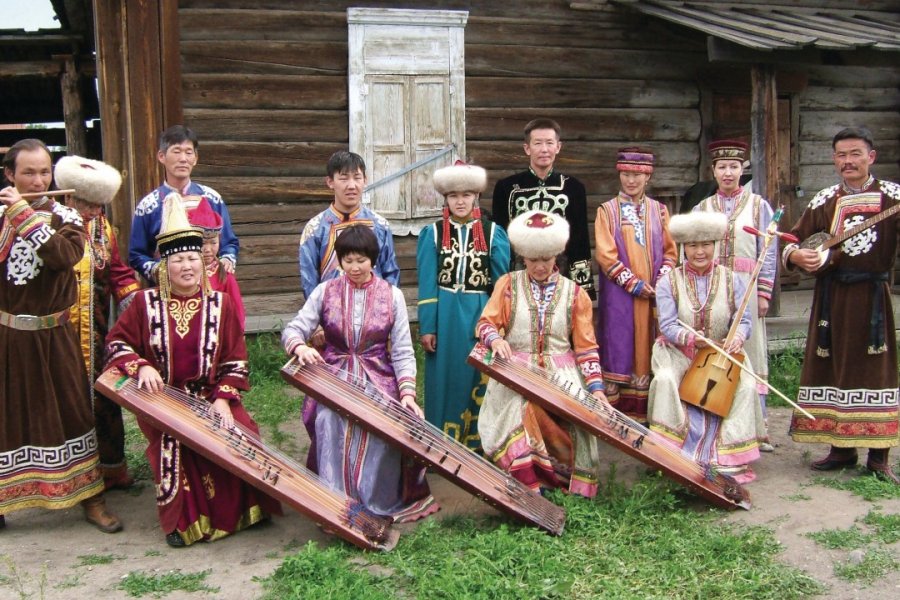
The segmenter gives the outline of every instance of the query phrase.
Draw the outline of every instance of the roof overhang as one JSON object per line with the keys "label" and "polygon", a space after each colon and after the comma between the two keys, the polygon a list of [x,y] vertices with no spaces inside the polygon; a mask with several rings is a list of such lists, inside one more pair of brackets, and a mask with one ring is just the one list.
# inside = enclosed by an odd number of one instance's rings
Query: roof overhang
{"label": "roof overhang", "polygon": [[900,50],[900,13],[859,8],[837,9],[802,7],[780,3],[752,3],[664,0],[609,0],[614,4],[629,8],[647,15],[709,35],[708,47],[710,61],[820,62],[822,54],[826,52],[852,53],[877,51],[884,52],[887,56]]}

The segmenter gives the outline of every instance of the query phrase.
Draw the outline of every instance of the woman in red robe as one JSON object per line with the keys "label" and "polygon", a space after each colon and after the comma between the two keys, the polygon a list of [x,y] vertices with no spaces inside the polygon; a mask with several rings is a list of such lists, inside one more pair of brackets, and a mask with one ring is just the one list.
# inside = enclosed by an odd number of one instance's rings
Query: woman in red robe
{"label": "woman in red robe", "polygon": [[[247,356],[241,323],[231,299],[223,293],[210,290],[205,276],[201,254],[202,234],[189,225],[179,197],[172,193],[166,200],[163,230],[157,238],[162,261],[159,288],[140,291],[107,337],[108,368],[115,367],[137,379],[139,387],[158,393],[164,383],[184,390],[211,403],[211,412],[219,415],[225,428],[238,423],[256,433],[259,429],[241,403],[241,392],[249,389]],[[214,541],[266,519],[270,513],[282,513],[278,503],[230,473],[196,453],[171,436],[139,421],[142,430],[149,440],[147,455],[154,473],[160,522],[169,545],[177,547],[200,541]]]}

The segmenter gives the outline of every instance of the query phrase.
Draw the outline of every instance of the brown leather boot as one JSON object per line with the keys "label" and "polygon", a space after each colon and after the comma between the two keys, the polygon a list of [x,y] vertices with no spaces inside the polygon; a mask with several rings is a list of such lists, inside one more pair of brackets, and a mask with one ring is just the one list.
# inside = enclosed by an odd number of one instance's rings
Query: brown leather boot
{"label": "brown leather boot", "polygon": [[890,450],[886,449],[870,449],[868,454],[867,469],[875,475],[878,479],[900,485],[900,478],[892,470],[888,455]]}
{"label": "brown leather boot", "polygon": [[129,475],[126,463],[116,467],[103,467],[103,474],[105,490],[118,489],[128,489],[133,485],[134,479]]}
{"label": "brown leather boot", "polygon": [[114,533],[122,530],[122,523],[116,516],[107,510],[105,500],[102,495],[97,495],[81,502],[85,515],[86,520],[90,523],[94,524],[100,531],[107,533]]}
{"label": "brown leather boot", "polygon": [[841,448],[832,446],[828,455],[824,458],[812,463],[811,468],[818,471],[829,471],[851,467],[857,464],[858,458],[857,450],[854,448]]}

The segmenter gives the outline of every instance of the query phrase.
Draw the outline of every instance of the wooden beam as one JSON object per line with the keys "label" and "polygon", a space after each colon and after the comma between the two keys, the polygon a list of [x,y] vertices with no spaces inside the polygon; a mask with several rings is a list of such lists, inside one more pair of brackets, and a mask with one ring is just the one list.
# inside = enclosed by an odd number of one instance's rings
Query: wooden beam
{"label": "wooden beam", "polygon": [[55,77],[59,75],[62,69],[58,61],[48,60],[42,61],[28,61],[0,62],[0,79],[20,77]]}
{"label": "wooden beam", "polygon": [[63,109],[67,143],[66,148],[69,155],[87,156],[83,103],[81,95],[80,76],[73,56],[69,55],[61,58],[65,67],[60,80],[61,85]]}
{"label": "wooden beam", "polygon": [[178,2],[159,2],[160,63],[160,78],[162,90],[162,129],[177,124],[183,123],[182,77],[181,66]]}
{"label": "wooden beam", "polygon": [[[778,178],[778,151],[777,134],[778,114],[776,82],[774,64],[754,64],[751,69],[751,161],[753,177],[753,191],[767,199],[774,208],[780,204],[780,192]],[[777,315],[780,302],[780,297],[777,291],[779,281],[776,270],[776,276],[773,315]]]}

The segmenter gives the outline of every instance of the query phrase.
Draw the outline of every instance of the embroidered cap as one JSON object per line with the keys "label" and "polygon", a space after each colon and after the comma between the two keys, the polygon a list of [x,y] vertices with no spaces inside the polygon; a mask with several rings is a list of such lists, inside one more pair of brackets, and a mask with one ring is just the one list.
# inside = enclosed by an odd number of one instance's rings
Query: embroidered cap
{"label": "embroidered cap", "polygon": [[220,215],[213,211],[206,197],[202,197],[197,206],[192,210],[188,211],[188,217],[190,224],[200,229],[204,239],[212,239],[217,237],[223,226],[223,221]]}
{"label": "embroidered cap", "polygon": [[616,167],[617,171],[624,171],[651,174],[654,169],[655,158],[652,151],[643,148],[633,147],[626,147],[618,150]]}
{"label": "embroidered cap", "polygon": [[736,160],[744,163],[748,158],[748,145],[744,142],[736,140],[718,140],[708,144],[708,152],[711,160],[714,164],[718,160]]}
{"label": "embroidered cap", "polygon": [[533,210],[524,213],[513,219],[508,228],[508,237],[515,252],[521,256],[532,259],[554,257],[563,252],[569,239],[569,223],[561,216],[548,213],[541,211]]}
{"label": "embroidered cap", "polygon": [[675,242],[683,244],[693,242],[721,241],[726,235],[728,219],[724,214],[716,212],[699,211],[686,214],[673,215],[669,222],[669,232]]}
{"label": "embroidered cap", "polygon": [[106,205],[110,203],[121,186],[122,178],[118,170],[104,162],[76,156],[66,156],[59,159],[54,168],[54,176],[57,186],[61,189],[75,189],[75,197],[91,204],[100,205]]}
{"label": "embroidered cap", "polygon": [[444,196],[451,192],[469,192],[482,193],[486,187],[487,177],[485,169],[459,160],[452,165],[436,170],[433,175],[433,182],[435,189]]}
{"label": "embroidered cap", "polygon": [[202,248],[203,238],[201,231],[190,224],[180,195],[176,192],[171,192],[164,198],[163,205],[162,222],[160,232],[156,237],[160,258],[166,258],[179,252],[193,251],[200,252]]}

